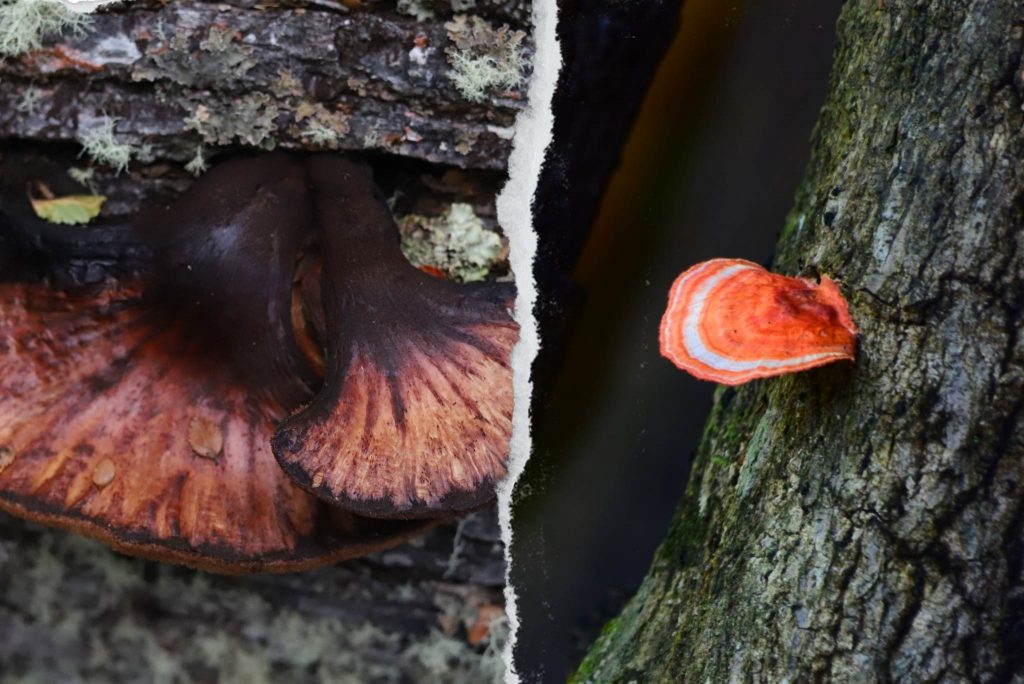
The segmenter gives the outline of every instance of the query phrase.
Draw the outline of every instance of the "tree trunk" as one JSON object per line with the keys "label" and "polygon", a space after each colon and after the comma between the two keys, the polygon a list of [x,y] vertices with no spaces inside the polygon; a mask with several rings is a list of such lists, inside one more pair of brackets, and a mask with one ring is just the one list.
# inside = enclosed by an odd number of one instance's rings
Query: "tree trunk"
{"label": "tree trunk", "polygon": [[[394,3],[353,4],[367,11],[349,11],[342,3],[320,0],[297,9],[292,3],[174,1],[167,3],[138,1],[97,15],[84,34],[53,36],[37,51],[0,61],[0,154],[44,156],[67,167],[91,168],[88,184],[108,198],[105,215],[133,215],[148,201],[176,196],[192,181],[184,163],[244,148],[358,151],[368,155],[385,190],[396,195],[396,212],[438,215],[452,202],[468,202],[489,228],[495,225],[494,199],[505,174],[515,116],[524,106],[525,85],[489,88],[481,100],[469,98],[455,86],[449,50],[484,48],[462,45],[450,3],[428,0],[407,4],[434,14],[421,22],[395,11]],[[494,507],[441,527],[404,546],[368,558],[302,574],[227,578],[120,556],[92,541],[0,515],[0,681],[125,682],[481,682],[502,680],[501,649],[507,629],[501,616],[505,567]],[[529,28],[530,4],[527,0],[481,0],[469,11],[488,23],[474,36],[488,36],[492,47]],[[132,148],[128,174],[80,156],[82,138],[109,116],[117,143]]]}
{"label": "tree trunk", "polygon": [[840,365],[718,392],[684,500],[637,596],[605,630],[574,678],[577,682],[872,681],[1024,681],[1024,338],[1024,258],[1020,236],[1024,221],[1024,5],[996,0],[945,3],[864,0],[845,4],[838,26],[839,39],[829,96],[822,111],[808,172],[778,243],[776,270],[790,274],[828,274],[839,280],[861,334],[856,365]]}

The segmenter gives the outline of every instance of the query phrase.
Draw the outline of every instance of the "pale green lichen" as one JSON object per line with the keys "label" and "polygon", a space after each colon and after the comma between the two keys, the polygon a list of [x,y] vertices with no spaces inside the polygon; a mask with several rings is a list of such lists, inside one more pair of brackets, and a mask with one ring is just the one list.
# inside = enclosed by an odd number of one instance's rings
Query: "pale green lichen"
{"label": "pale green lichen", "polygon": [[320,103],[302,102],[295,109],[295,121],[303,126],[299,135],[310,147],[322,149],[337,149],[340,139],[349,133],[348,118],[340,112],[332,112]]}
{"label": "pale green lichen", "polygon": [[66,31],[81,34],[92,20],[91,15],[76,13],[58,0],[0,0],[0,56],[15,56],[40,47],[44,37]]}
{"label": "pale green lichen", "polygon": [[338,134],[333,130],[316,120],[311,120],[301,134],[301,137],[312,146],[318,148],[332,148],[337,146],[338,138]]}
{"label": "pale green lichen", "polygon": [[414,17],[419,23],[434,18],[435,14],[432,8],[431,8],[421,0],[398,0],[396,6],[397,12]]}
{"label": "pale green lichen", "polygon": [[232,102],[232,107],[216,108],[199,103],[193,112],[185,121],[186,126],[200,134],[206,144],[227,145],[236,142],[266,149],[273,149],[275,141],[270,135],[277,129],[274,121],[280,112],[279,108],[269,95],[262,93],[251,93]]}
{"label": "pale green lichen", "polygon": [[236,80],[248,72],[257,63],[249,57],[253,49],[237,42],[237,33],[231,29],[211,26],[198,45],[198,49],[193,50],[192,38],[187,29],[178,26],[173,37],[168,40],[164,35],[164,29],[160,25],[155,34],[160,41],[152,48],[148,50],[147,59],[134,69],[132,76],[134,80],[156,81],[163,78],[188,87],[206,87],[230,80]]}
{"label": "pale green lichen", "polygon": [[24,90],[16,108],[20,112],[29,116],[33,116],[38,113],[39,105],[43,98],[43,93],[37,87],[31,86]]}
{"label": "pale green lichen", "polygon": [[478,134],[465,130],[461,130],[457,132],[455,142],[455,151],[464,156],[469,154],[473,149],[479,138]]}
{"label": "pale green lichen", "polygon": [[448,61],[453,68],[450,77],[458,91],[469,101],[482,102],[493,88],[511,89],[523,82],[525,71],[528,65],[524,47],[522,43],[526,33],[512,30],[506,25],[495,30],[486,20],[476,16],[459,15],[445,25],[454,46],[446,50]]}
{"label": "pale green lichen", "polygon": [[115,126],[119,119],[104,115],[98,125],[80,134],[79,141],[83,149],[79,156],[87,155],[95,162],[109,165],[113,167],[118,175],[127,170],[133,157],[145,158],[152,155],[151,149],[147,146],[137,149],[130,144],[118,141],[114,134]]}
{"label": "pale green lichen", "polygon": [[[380,585],[393,582],[364,570],[355,573],[338,568],[308,573],[296,584],[221,578],[115,555],[96,542],[0,517],[0,615],[5,631],[3,682],[142,681],[160,683],[201,680],[255,684],[283,681],[358,684],[366,682],[429,682],[433,684],[482,684],[501,681],[502,661],[497,655],[508,635],[499,618],[491,622],[489,637],[474,647],[457,631],[448,635],[437,629],[423,633],[407,631],[391,617],[403,606],[421,611],[433,581],[419,581],[415,588],[395,583],[394,591],[417,596],[419,603],[391,603],[392,597],[380,594]],[[368,600],[388,602],[369,619],[355,618]],[[317,597],[332,596],[326,610]],[[292,599],[286,598],[291,585],[300,592]],[[458,600],[459,590],[448,593]]]}
{"label": "pale green lichen", "polygon": [[484,640],[485,648],[481,663],[481,670],[496,684],[502,684],[505,680],[505,667],[502,655],[511,633],[511,628],[508,616],[504,615],[490,622],[488,633]]}
{"label": "pale green lichen", "polygon": [[185,166],[185,170],[194,176],[198,177],[208,169],[207,161],[204,152],[205,150],[203,145],[198,145],[194,157]]}
{"label": "pale green lichen", "polygon": [[408,215],[399,219],[402,249],[409,261],[416,266],[431,266],[441,269],[453,280],[467,282],[483,280],[494,265],[500,261],[505,249],[501,237],[495,232],[487,229],[469,204],[455,203],[444,214],[434,217]]}
{"label": "pale green lichen", "polygon": [[303,95],[305,91],[303,86],[299,79],[294,76],[290,70],[283,68],[278,70],[278,76],[270,82],[270,91],[276,98],[283,99],[289,97],[297,97]]}
{"label": "pale green lichen", "polygon": [[95,169],[91,167],[70,167],[67,172],[70,178],[79,184],[89,189],[92,194],[97,194],[97,184],[95,178]]}
{"label": "pale green lichen", "polygon": [[422,681],[427,681],[439,684],[501,684],[504,680],[504,665],[500,657],[500,646],[495,649],[499,654],[497,657],[485,654],[483,658],[471,647],[463,641],[448,637],[435,629],[427,637],[414,642],[401,656],[418,664],[425,677]]}
{"label": "pale green lichen", "polygon": [[470,515],[461,519],[458,523],[453,541],[451,553],[447,561],[444,576],[445,579],[449,579],[454,576],[460,565],[461,558],[467,546],[465,539],[465,531],[467,526],[474,517],[474,515]]}

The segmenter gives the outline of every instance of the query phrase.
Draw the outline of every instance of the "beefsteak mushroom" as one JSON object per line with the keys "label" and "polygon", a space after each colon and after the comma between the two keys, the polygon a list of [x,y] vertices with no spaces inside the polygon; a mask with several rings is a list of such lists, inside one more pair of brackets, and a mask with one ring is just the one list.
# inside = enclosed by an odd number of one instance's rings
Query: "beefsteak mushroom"
{"label": "beefsteak mushroom", "polygon": [[[364,328],[390,319],[347,301],[337,286],[352,274],[353,253],[372,260],[388,252],[359,246],[362,208],[383,209],[365,172],[333,203],[322,199],[337,189],[338,179],[325,176],[359,166],[273,154],[223,163],[195,183],[174,205],[147,210],[132,226],[86,228],[97,240],[82,238],[81,228],[52,226],[26,213],[24,193],[3,193],[0,240],[39,268],[0,271],[0,510],[92,536],[125,553],[230,573],[306,569],[395,545],[465,507],[483,504],[494,494],[464,484],[492,482],[503,472],[509,426],[499,420],[490,432],[478,422],[479,447],[465,431],[455,432],[462,442],[428,454],[461,457],[453,473],[472,461],[464,453],[490,455],[475,476],[443,480],[433,495],[366,512],[357,494],[320,498],[336,480],[318,481],[284,458],[298,484],[275,462],[270,443],[281,420],[311,401],[275,442],[293,446],[300,416],[316,416],[316,426],[349,425],[348,417],[359,414],[380,441],[418,449],[424,442],[385,434],[386,423],[368,423],[368,405],[383,413],[382,399],[393,382],[375,371],[401,370],[394,339]],[[461,371],[486,383],[472,392],[453,382],[446,386],[429,374],[427,383],[387,400],[417,416],[424,392],[445,404],[447,416],[505,416],[510,410],[507,352],[500,361],[440,357],[436,367],[412,357],[417,372]],[[513,323],[497,314],[501,289],[444,285],[453,298],[433,314],[437,320],[400,347],[449,339],[497,357],[516,335]],[[406,485],[403,468],[381,468],[379,441],[340,442],[336,460],[345,464],[357,456],[352,444],[366,445],[368,491],[400,491]],[[424,301],[404,275],[365,284],[390,290],[365,302]],[[379,365],[355,367],[338,354],[353,348]],[[437,470],[437,460],[407,452],[391,453],[401,463],[425,463]],[[478,341],[475,331],[497,326],[501,343]],[[364,263],[358,272],[386,275],[393,262],[389,267]],[[327,377],[320,387],[325,355],[317,340],[327,338]],[[368,381],[358,392],[351,380],[361,373]],[[445,320],[454,326],[450,335],[439,332]],[[349,392],[340,406],[335,387]],[[396,329],[417,333],[412,323]],[[480,408],[492,392],[494,405]],[[337,413],[324,417],[325,403]]]}

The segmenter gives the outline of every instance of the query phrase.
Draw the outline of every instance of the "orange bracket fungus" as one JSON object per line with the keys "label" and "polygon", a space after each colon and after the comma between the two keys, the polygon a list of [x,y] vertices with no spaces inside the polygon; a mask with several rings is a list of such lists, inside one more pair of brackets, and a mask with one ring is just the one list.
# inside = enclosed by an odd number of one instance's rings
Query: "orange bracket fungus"
{"label": "orange bracket fungus", "polygon": [[344,160],[274,154],[225,162],[202,177],[174,205],[149,210],[133,225],[74,229],[50,225],[26,213],[24,196],[3,195],[0,242],[33,266],[0,273],[0,510],[83,533],[127,553],[229,573],[305,569],[389,547],[458,512],[491,500],[494,482],[503,475],[510,433],[511,389],[508,352],[518,332],[505,308],[513,296],[510,285],[461,286],[423,274],[402,259],[391,217],[366,168]]}
{"label": "orange bracket fungus", "polygon": [[755,263],[737,259],[714,259],[693,266],[678,277],[670,290],[668,306],[660,324],[660,352],[679,367],[698,378],[728,385],[736,385],[755,379],[800,371],[841,360],[854,360],[856,330],[845,301],[835,283],[824,275],[819,284],[810,279],[789,277],[771,273]]}

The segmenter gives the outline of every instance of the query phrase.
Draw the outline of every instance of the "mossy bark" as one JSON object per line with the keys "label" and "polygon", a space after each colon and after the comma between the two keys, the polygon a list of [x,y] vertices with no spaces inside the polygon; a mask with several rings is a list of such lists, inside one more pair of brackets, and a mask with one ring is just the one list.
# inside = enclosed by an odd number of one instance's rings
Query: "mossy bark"
{"label": "mossy bark", "polygon": [[830,94],[821,113],[808,172],[779,241],[775,270],[791,274],[829,274],[841,284],[861,333],[857,362],[719,391],[681,507],[638,595],[604,631],[575,676],[576,682],[875,681],[1024,681],[1024,337],[1024,239],[1024,4],[1002,0],[939,2],[858,0],[847,2],[841,14]]}

